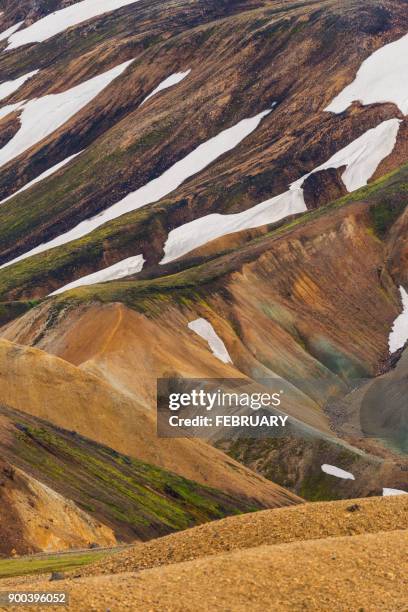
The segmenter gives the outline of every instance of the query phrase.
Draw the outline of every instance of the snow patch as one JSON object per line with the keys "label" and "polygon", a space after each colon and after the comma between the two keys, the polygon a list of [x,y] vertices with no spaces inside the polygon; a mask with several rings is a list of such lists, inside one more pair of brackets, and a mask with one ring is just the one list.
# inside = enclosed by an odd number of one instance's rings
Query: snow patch
{"label": "snow patch", "polygon": [[[315,169],[311,174],[321,170],[332,168],[339,168],[343,166],[348,166],[341,177],[348,191],[351,192],[366,185],[382,161],[391,154],[395,146],[400,126],[401,120],[397,119],[390,119],[369,130],[354,141],[331,157],[328,161]],[[301,179],[302,183],[309,176],[309,174]]]}
{"label": "snow patch", "polygon": [[14,30],[2,33],[3,39],[8,39],[8,46],[6,50],[14,49],[26,44],[44,41],[74,26],[101,15],[138,2],[140,0],[83,0],[72,5],[60,10],[54,12],[35,22],[19,32],[14,33],[23,22],[14,26]]}
{"label": "snow patch", "polygon": [[6,40],[7,39],[23,25],[24,21],[22,21],[15,24],[6,30],[1,33],[0,34],[0,41]]}
{"label": "snow patch", "polygon": [[0,268],[8,266],[26,258],[72,241],[88,234],[105,223],[127,213],[157,201],[166,196],[176,189],[185,181],[202,170],[222,155],[233,149],[256,129],[264,117],[272,111],[267,110],[254,117],[242,120],[236,125],[221,132],[216,136],[203,143],[185,157],[177,162],[159,177],[153,180],[97,215],[78,224],[74,228],[47,242],[39,245],[9,262],[3,264]]}
{"label": "snow patch", "polygon": [[0,205],[4,203],[12,198],[18,194],[28,189],[35,184],[41,181],[50,176],[66,165],[75,158],[83,151],[75,154],[63,160],[57,164],[52,167],[48,169],[28,183],[20,189],[1,201],[0,200]]}
{"label": "snow patch", "polygon": [[20,102],[8,105],[7,105],[1,108],[0,109],[0,120],[2,119],[13,112],[21,108],[24,103],[25,102]]}
{"label": "snow patch", "polygon": [[285,217],[298,213],[305,212],[307,209],[304,200],[302,188],[293,188],[283,194],[276,196],[240,213],[223,215],[218,213],[213,213],[180,226],[170,232],[164,247],[165,255],[160,264],[164,265],[201,246],[213,240],[232,233],[276,222]]}
{"label": "snow patch", "polygon": [[199,318],[187,324],[188,328],[193,331],[203,339],[208,342],[208,344],[214,356],[224,363],[233,363],[222,339],[218,336],[213,327],[205,318]]}
{"label": "snow patch", "polygon": [[[43,97],[4,108],[10,112],[19,109],[23,110],[20,117],[21,127],[15,135],[0,151],[0,167],[18,156],[31,147],[45,138],[65,123],[85,106],[116,78],[134,61],[130,60],[119,65],[106,72],[96,76],[62,93],[46,95]],[[0,117],[5,115],[1,113],[5,109],[0,109]]]}
{"label": "snow patch", "polygon": [[347,166],[341,178],[349,192],[365,186],[374,173],[381,161],[391,153],[395,145],[400,123],[399,119],[391,119],[380,124],[375,128],[371,129],[334,155],[326,162],[302,177],[291,185],[289,191],[263,202],[243,212],[229,215],[214,213],[192,221],[175,229],[170,232],[164,247],[164,257],[160,263],[165,264],[175,260],[210,241],[238,231],[251,229],[276,222],[288,216],[307,211],[304,200],[302,187],[305,180],[312,174],[320,170]]}
{"label": "snow patch", "polygon": [[408,493],[405,491],[397,489],[389,488],[383,488],[383,496],[390,496],[403,495],[407,495]]}
{"label": "snow patch", "polygon": [[389,338],[389,349],[390,353],[393,353],[404,346],[408,339],[408,294],[402,286],[399,287],[402,302],[403,310],[401,314],[395,319]]}
{"label": "snow patch", "polygon": [[355,480],[355,478],[353,474],[335,466],[327,464],[323,464],[321,467],[322,471],[327,474],[334,476],[338,478],[345,479]]}
{"label": "snow patch", "polygon": [[57,295],[69,290],[77,287],[96,284],[121,279],[139,272],[142,270],[145,261],[143,255],[137,255],[118,262],[106,268],[90,274],[76,280],[58,289],[49,295]]}
{"label": "snow patch", "polygon": [[160,83],[142,102],[140,106],[144,105],[146,102],[158,93],[179,83],[187,77],[191,73],[191,68],[185,72],[174,73]]}
{"label": "snow patch", "polygon": [[352,102],[357,100],[366,105],[377,103],[394,102],[404,115],[408,114],[408,34],[402,38],[379,49],[363,62],[357,73],[355,80],[342,91],[330,104],[325,110],[337,114],[345,111]]}
{"label": "snow patch", "polygon": [[6,98],[16,91],[29,79],[35,75],[39,72],[39,70],[35,70],[22,76],[14,80],[8,81],[0,84],[0,100]]}

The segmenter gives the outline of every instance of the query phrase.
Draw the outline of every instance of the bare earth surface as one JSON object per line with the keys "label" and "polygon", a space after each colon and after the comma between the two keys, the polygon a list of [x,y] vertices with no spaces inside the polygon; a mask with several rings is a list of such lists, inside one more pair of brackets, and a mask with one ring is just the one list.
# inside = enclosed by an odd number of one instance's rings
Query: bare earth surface
{"label": "bare earth surface", "polygon": [[[406,570],[408,562],[408,532],[396,531],[387,533],[371,534],[260,547],[204,558],[167,567],[131,573],[78,579],[69,585],[70,608],[74,610],[168,610],[174,612],[189,610],[252,610],[256,611],[323,610],[340,611],[363,610],[402,611],[407,609],[408,581]],[[32,585],[38,589],[50,589],[49,581]],[[58,587],[67,586],[60,581]]]}
{"label": "bare earth surface", "polygon": [[408,496],[397,496],[393,497],[303,504],[289,508],[269,510],[233,517],[205,524],[139,545],[104,560],[83,570],[83,575],[105,574],[134,571],[182,562],[206,556],[265,545],[274,545],[298,541],[399,530],[408,530]]}
{"label": "bare earth surface", "polygon": [[406,612],[408,608],[408,496],[396,497],[309,504],[229,518],[139,545],[79,571],[56,583],[49,583],[49,576],[2,580],[1,588],[21,588],[29,590],[66,590],[70,597],[70,610],[116,611],[127,610],[148,611],[230,610],[325,611]]}

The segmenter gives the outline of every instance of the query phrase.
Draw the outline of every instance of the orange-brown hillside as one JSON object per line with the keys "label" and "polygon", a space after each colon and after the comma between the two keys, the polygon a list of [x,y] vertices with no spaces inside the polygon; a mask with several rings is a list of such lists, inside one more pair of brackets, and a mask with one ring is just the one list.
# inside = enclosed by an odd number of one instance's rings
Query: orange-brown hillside
{"label": "orange-brown hillside", "polygon": [[41,351],[0,340],[0,403],[47,420],[60,427],[77,432],[125,454],[172,471],[183,476],[210,486],[256,500],[266,507],[300,502],[298,497],[239,464],[221,452],[199,440],[158,438],[152,412],[99,377],[82,370],[64,360]]}

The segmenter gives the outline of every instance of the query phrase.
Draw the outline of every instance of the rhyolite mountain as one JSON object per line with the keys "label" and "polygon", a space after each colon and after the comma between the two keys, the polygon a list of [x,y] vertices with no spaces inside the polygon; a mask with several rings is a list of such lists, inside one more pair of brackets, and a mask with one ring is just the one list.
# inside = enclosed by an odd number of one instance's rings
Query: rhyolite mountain
{"label": "rhyolite mountain", "polygon": [[[46,1],[0,0],[0,334],[0,404],[74,432],[106,448],[224,492],[244,508],[297,503],[299,498],[316,499],[381,494],[383,487],[407,489],[407,470],[403,446],[360,435],[354,426],[366,385],[381,375],[392,382],[396,363],[405,377],[404,334],[399,334],[397,353],[389,338],[403,309],[402,292],[408,285],[407,217],[408,153],[407,125],[408,7],[406,0],[334,0],[298,3],[287,1],[154,0]],[[285,439],[216,441],[217,449],[202,441],[157,439],[155,419],[155,379],[168,376],[262,380],[279,376],[298,388],[300,401],[290,408],[299,425]],[[205,320],[224,346],[228,359],[220,359],[207,340],[188,327],[193,320]],[[342,480],[321,470],[324,463],[348,470],[355,478]],[[95,519],[114,530],[111,516],[99,508]],[[56,491],[81,505],[73,489]],[[25,463],[20,467],[41,482],[41,474]],[[323,381],[330,393],[315,391],[314,380]],[[350,393],[356,380],[363,380],[359,394]]]}
{"label": "rhyolite mountain", "polygon": [[[1,408],[0,444],[2,459],[0,466],[0,497],[2,505],[0,554],[9,555],[14,550],[17,554],[76,547],[81,548],[91,545],[110,546],[123,542],[148,539],[193,526],[206,521],[260,509],[269,506],[243,496],[232,495],[194,482],[154,466],[130,457],[81,436],[77,432],[64,430],[22,412]],[[295,502],[295,496],[282,496],[282,501]]]}

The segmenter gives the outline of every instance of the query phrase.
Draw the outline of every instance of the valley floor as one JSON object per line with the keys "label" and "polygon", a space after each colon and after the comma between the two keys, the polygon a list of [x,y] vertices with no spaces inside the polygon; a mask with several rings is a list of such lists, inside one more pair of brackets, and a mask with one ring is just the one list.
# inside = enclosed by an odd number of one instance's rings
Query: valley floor
{"label": "valley floor", "polygon": [[67,574],[64,580],[49,583],[49,575],[3,579],[0,589],[49,590],[68,591],[70,598],[70,609],[103,611],[146,610],[178,612],[189,610],[228,610],[327,611],[406,611],[408,603],[408,496],[306,504],[228,518],[154,540],[105,557],[96,563]]}

